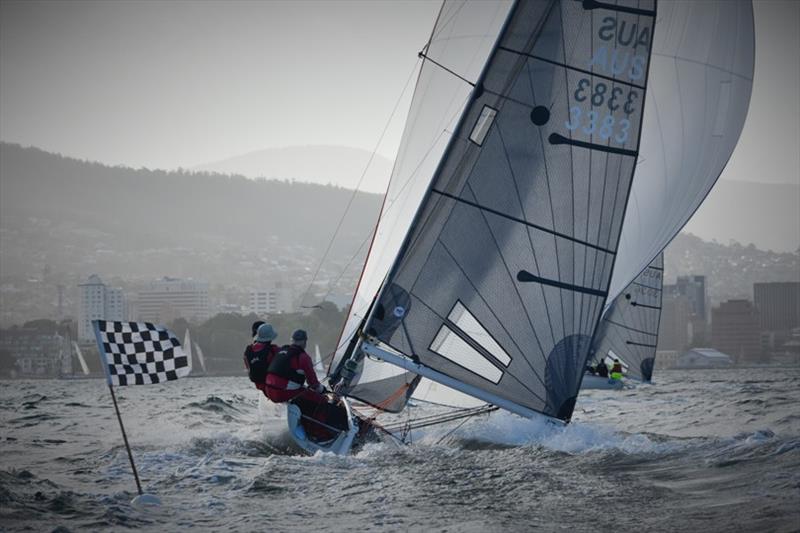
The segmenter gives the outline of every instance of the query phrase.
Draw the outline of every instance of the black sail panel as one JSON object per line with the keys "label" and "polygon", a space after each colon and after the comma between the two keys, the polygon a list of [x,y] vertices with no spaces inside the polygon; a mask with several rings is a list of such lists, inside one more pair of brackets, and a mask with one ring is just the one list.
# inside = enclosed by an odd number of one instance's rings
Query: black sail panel
{"label": "black sail panel", "polygon": [[654,366],[662,304],[663,274],[663,251],[640,275],[635,278],[607,308],[592,347],[592,355],[598,362],[616,358],[620,359],[628,377],[641,381],[651,381]]}
{"label": "black sail panel", "polygon": [[[364,331],[387,345],[444,374],[525,407],[560,419],[570,419],[592,338],[604,306],[637,154],[655,14],[655,2],[565,2],[519,2],[515,7],[445,153],[399,257],[380,293],[378,304],[392,310],[399,323],[381,330],[371,316]],[[397,293],[408,295],[408,306],[397,305]]]}

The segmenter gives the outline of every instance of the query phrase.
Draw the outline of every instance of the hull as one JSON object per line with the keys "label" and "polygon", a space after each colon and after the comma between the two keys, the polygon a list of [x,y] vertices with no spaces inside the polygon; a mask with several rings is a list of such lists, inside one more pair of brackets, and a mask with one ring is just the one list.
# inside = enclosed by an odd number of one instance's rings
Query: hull
{"label": "hull", "polygon": [[[304,418],[299,407],[291,403],[286,404],[286,413],[289,435],[295,445],[307,453],[312,455],[318,452],[332,453],[338,455],[348,455],[365,443],[379,440],[372,424],[361,418],[355,413],[347,399],[341,397],[340,402],[346,413],[347,429],[340,429],[313,421],[308,421],[307,416],[304,424]],[[322,426],[332,434],[331,438],[323,440],[309,436],[309,430],[314,425]]]}
{"label": "hull", "polygon": [[615,380],[610,378],[606,378],[594,375],[585,374],[581,386],[581,390],[590,390],[594,389],[601,390],[619,390],[624,388],[623,380]]}

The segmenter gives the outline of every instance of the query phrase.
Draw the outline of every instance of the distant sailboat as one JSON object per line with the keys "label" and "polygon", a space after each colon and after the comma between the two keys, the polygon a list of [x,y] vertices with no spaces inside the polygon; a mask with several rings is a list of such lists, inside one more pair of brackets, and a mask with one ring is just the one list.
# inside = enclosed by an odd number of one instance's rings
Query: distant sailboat
{"label": "distant sailboat", "polygon": [[[626,378],[638,381],[651,382],[657,346],[662,303],[663,277],[663,252],[607,307],[592,346],[589,363],[602,364],[610,367],[616,359],[620,361]],[[605,378],[587,373],[582,383],[581,389],[599,389],[622,388],[622,381]]]}
{"label": "distant sailboat", "polygon": [[[203,375],[207,374],[203,353],[199,346],[196,342],[192,345],[189,328],[185,333],[183,344],[183,349],[190,361],[196,358],[200,365]],[[196,377],[199,374],[192,374]],[[197,367],[193,365],[193,369]]]}
{"label": "distant sailboat", "polygon": [[201,368],[204,375],[208,373],[206,367],[204,355],[202,350],[198,343],[194,341],[194,352],[196,355]]}
{"label": "distant sailboat", "polygon": [[74,349],[77,358],[81,367],[82,371],[85,376],[90,374],[89,368],[83,355],[79,345],[76,341],[72,341],[72,346]]}
{"label": "distant sailboat", "polygon": [[[701,201],[729,156],[739,132],[749,97],[748,72],[733,71],[752,57],[752,9],[748,2],[712,2],[671,4],[656,16],[656,0],[610,2],[555,0],[538,2],[444,2],[429,42],[420,54],[423,60],[408,120],[381,215],[352,306],[329,370],[329,379],[343,395],[350,427],[325,444],[292,434],[303,449],[347,453],[361,438],[363,426],[352,411],[348,398],[367,403],[379,411],[400,412],[425,378],[429,392],[442,386],[524,417],[569,422],[604,311],[662,250]],[[703,105],[712,107],[709,126],[688,134],[712,152],[705,158],[691,158],[686,198],[681,202],[673,163],[696,149],[673,150],[686,141],[673,124],[675,114],[690,112],[699,95],[669,99],[670,83],[688,72],[692,88],[704,79],[726,80],[699,94]],[[626,214],[626,207],[653,199],[651,188],[638,182],[665,179],[673,204],[651,221],[640,208]],[[650,96],[650,70],[660,70],[661,98]],[[627,225],[638,222],[650,241],[626,236]],[[301,422],[298,408],[289,405],[290,430]],[[662,139],[660,150],[645,144],[665,133],[676,138]]]}

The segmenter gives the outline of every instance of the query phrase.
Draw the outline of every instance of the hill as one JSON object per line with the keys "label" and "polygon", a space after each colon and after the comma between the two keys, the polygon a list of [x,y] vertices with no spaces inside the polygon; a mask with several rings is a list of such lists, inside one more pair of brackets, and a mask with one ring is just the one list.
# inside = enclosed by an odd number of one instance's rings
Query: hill
{"label": "hill", "polygon": [[259,177],[289,179],[325,185],[333,183],[348,189],[355,189],[363,176],[359,190],[383,194],[388,183],[392,168],[392,161],[376,153],[374,157],[367,151],[355,148],[336,146],[293,146],[282,148],[266,149],[198,166],[192,170],[207,171],[224,174],[237,174],[252,178]]}
{"label": "hill", "polygon": [[[5,143],[0,144],[0,221],[4,247],[0,267],[4,276],[40,272],[46,263],[57,269],[74,260],[85,264],[69,266],[85,275],[93,263],[114,260],[115,275],[157,276],[190,273],[205,278],[197,255],[227,255],[228,268],[242,259],[241,252],[250,252],[271,260],[292,259],[310,263],[322,255],[353,192],[339,187],[270,179],[257,179],[200,172],[179,172],[111,167]],[[348,259],[375,225],[380,202],[378,194],[356,193],[349,215],[343,222],[331,260]],[[165,263],[148,254],[154,250],[185,251]]]}

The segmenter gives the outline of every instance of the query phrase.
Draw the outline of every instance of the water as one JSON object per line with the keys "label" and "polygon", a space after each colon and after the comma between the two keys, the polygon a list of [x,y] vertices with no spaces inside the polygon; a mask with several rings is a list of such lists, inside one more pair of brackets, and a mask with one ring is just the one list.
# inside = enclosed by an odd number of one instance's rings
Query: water
{"label": "water", "polygon": [[564,429],[501,413],[469,422],[448,436],[451,426],[415,434],[412,447],[373,443],[352,457],[294,455],[286,451],[278,430],[267,423],[256,392],[245,378],[190,378],[163,385],[116,389],[145,491],[156,494],[164,503],[159,509],[141,509],[130,505],[136,489],[104,380],[44,381],[0,381],[0,530],[62,531],[140,529],[164,532],[187,528],[231,531],[380,530],[446,531],[611,530],[798,531],[800,523],[800,369],[762,369],[656,373],[657,383],[622,391],[588,391],[580,396],[573,422]]}

